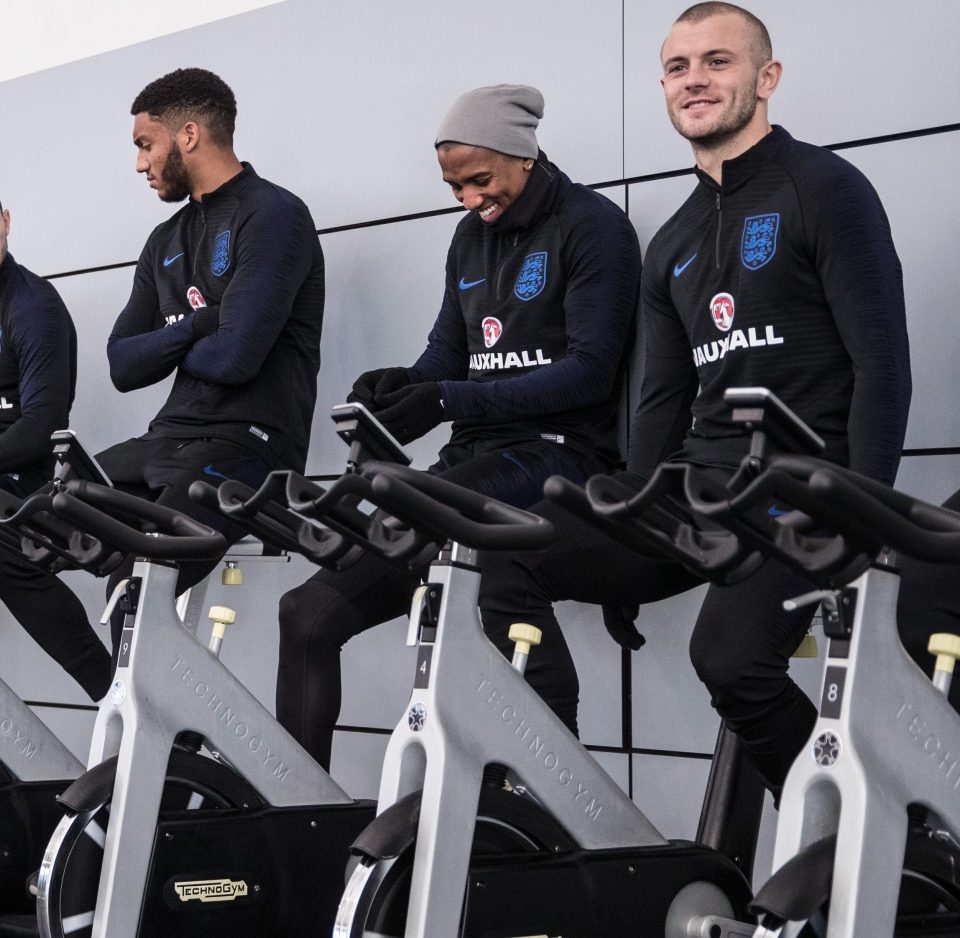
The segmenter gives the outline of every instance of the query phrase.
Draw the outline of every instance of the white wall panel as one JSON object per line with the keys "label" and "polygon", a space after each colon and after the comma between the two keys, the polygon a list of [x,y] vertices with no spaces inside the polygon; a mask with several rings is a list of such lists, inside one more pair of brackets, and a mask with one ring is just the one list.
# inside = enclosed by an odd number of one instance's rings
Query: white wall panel
{"label": "white wall panel", "polygon": [[355,798],[364,798],[376,800],[379,791],[380,771],[389,737],[383,734],[352,732],[337,732],[334,737],[331,759],[331,774],[335,781]]}

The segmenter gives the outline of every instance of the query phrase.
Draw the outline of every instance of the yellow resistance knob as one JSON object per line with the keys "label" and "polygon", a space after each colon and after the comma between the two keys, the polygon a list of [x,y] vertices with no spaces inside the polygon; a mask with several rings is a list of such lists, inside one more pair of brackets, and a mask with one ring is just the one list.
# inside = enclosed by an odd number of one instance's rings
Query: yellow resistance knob
{"label": "yellow resistance knob", "polygon": [[226,586],[237,586],[242,585],[243,580],[243,576],[241,568],[235,564],[228,563],[223,569],[221,575],[222,584]]}
{"label": "yellow resistance knob", "polygon": [[935,670],[953,673],[956,660],[960,655],[960,636],[944,633],[936,633],[930,636],[928,644],[928,651],[937,656]]}
{"label": "yellow resistance knob", "polygon": [[212,632],[213,636],[221,639],[224,637],[226,625],[233,624],[236,619],[236,614],[234,610],[224,606],[211,606],[207,616],[214,624]]}
{"label": "yellow resistance knob", "polygon": [[816,637],[808,632],[803,638],[792,656],[794,658],[818,658],[818,643]]}
{"label": "yellow resistance knob", "polygon": [[515,643],[517,651],[525,655],[529,655],[531,646],[539,645],[542,637],[542,633],[540,629],[530,624],[522,623],[515,623],[510,627],[508,635],[509,639]]}

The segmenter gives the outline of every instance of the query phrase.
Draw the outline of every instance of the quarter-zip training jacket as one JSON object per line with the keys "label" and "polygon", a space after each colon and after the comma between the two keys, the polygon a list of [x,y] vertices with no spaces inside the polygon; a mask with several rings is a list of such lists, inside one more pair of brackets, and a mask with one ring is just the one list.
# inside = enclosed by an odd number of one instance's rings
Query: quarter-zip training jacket
{"label": "quarter-zip training jacket", "polygon": [[139,259],[130,298],[107,341],[112,381],[121,392],[149,386],[177,370],[169,397],[149,426],[147,437],[228,439],[249,449],[274,468],[304,469],[315,401],[324,297],[324,266],[314,224],[306,205],[293,194],[259,177],[248,163],[240,173],[198,202],[193,200],[153,231]]}
{"label": "quarter-zip training jacket", "polygon": [[749,437],[732,423],[722,398],[728,386],[764,386],[770,388],[827,442],[826,457],[883,482],[893,483],[903,444],[911,391],[910,367],[901,270],[885,212],[872,185],[854,166],[827,150],[794,140],[784,129],[778,127],[738,158],[723,162],[721,186],[700,170],[697,188],[654,237],[646,254],[642,299],[645,356],[641,395],[631,431],[630,467],[647,479],[657,464],[670,456],[707,466],[734,467],[747,450]]}
{"label": "quarter-zip training jacket", "polygon": [[444,299],[425,351],[412,368],[416,380],[439,380],[446,413],[453,421],[452,444],[481,440],[503,440],[510,444],[545,438],[614,463],[617,457],[615,417],[622,366],[635,323],[641,262],[637,235],[623,211],[605,197],[571,181],[541,154],[525,187],[498,223],[487,225],[472,211],[459,223],[448,253]]}
{"label": "quarter-zip training jacket", "polygon": [[50,283],[18,264],[8,253],[0,266],[0,472],[9,473],[29,467],[35,469],[38,478],[49,477],[53,464],[50,433],[68,426],[70,408],[74,398],[77,373],[77,339],[73,322],[60,296]]}

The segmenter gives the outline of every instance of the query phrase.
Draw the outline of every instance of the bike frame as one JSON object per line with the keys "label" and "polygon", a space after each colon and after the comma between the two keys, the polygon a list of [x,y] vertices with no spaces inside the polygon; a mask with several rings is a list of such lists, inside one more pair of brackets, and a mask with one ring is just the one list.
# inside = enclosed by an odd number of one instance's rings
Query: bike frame
{"label": "bike frame", "polygon": [[[929,809],[931,826],[960,836],[960,720],[947,700],[909,657],[899,641],[896,618],[899,576],[894,568],[875,565],[841,591],[841,627],[831,634],[822,687],[819,718],[809,742],[793,764],[785,784],[777,828],[773,866],[774,872],[812,842],[835,832],[837,836],[827,938],[858,938],[893,935],[908,825],[907,806],[915,802]],[[768,933],[758,928],[757,938]]]}
{"label": "bike frame", "polygon": [[0,680],[0,762],[17,781],[36,782],[76,779],[84,770],[84,766],[66,747],[46,725],[4,681]]}
{"label": "bike frame", "polygon": [[482,776],[487,763],[503,764],[583,848],[592,850],[666,845],[665,839],[485,636],[477,608],[479,573],[476,551],[456,544],[440,553],[413,601],[407,645],[419,646],[415,684],[407,713],[395,728],[386,751],[377,810],[382,813],[403,796],[423,788],[405,938],[458,934]]}
{"label": "bike frame", "polygon": [[97,715],[88,762],[91,767],[116,754],[118,761],[93,928],[93,938],[133,938],[137,931],[169,755],[176,736],[184,730],[201,734],[208,746],[250,783],[271,806],[350,804],[354,802],[278,723],[273,716],[220,661],[185,628],[174,610],[178,569],[174,567],[138,559],[131,578],[139,598],[134,619],[128,615],[122,635],[119,661],[113,684]]}

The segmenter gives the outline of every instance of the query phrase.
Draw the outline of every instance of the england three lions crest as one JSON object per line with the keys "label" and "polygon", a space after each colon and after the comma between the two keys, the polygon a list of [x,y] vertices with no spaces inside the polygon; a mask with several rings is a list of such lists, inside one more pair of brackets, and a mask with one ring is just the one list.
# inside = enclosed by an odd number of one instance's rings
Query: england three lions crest
{"label": "england three lions crest", "polygon": [[230,267],[230,257],[229,253],[230,245],[230,230],[226,230],[216,236],[211,264],[211,270],[214,275],[219,277]]}
{"label": "england three lions crest", "polygon": [[546,283],[547,265],[547,252],[535,252],[528,255],[524,260],[514,287],[514,293],[522,302],[531,300],[541,293]]}
{"label": "england three lions crest", "polygon": [[780,218],[779,213],[772,213],[747,217],[744,222],[741,246],[741,261],[748,270],[756,270],[766,265],[776,253]]}

